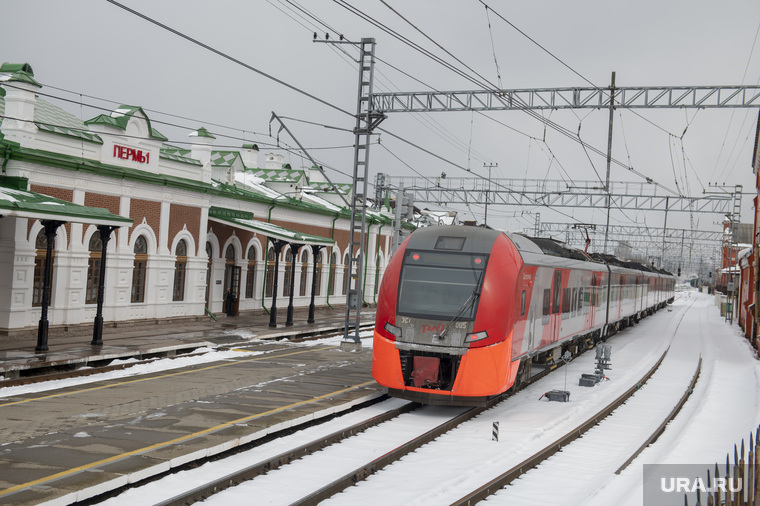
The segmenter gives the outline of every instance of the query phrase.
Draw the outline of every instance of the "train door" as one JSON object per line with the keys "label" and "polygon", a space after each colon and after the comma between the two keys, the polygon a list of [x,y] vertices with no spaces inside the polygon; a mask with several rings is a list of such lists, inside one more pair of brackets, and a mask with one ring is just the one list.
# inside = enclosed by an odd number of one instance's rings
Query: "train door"
{"label": "train door", "polygon": [[553,342],[557,341],[560,335],[561,321],[561,309],[562,287],[562,271],[558,269],[554,273],[552,292],[552,303],[549,326],[550,330],[550,342]]}

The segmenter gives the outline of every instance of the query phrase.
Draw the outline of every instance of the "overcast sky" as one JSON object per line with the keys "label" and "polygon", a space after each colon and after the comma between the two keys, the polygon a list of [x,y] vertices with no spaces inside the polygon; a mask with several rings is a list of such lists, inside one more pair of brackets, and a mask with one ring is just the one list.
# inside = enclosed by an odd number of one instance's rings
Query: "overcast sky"
{"label": "overcast sky", "polygon": [[[245,141],[258,143],[263,153],[276,148],[277,140],[269,136],[270,113],[318,124],[286,120],[299,141],[323,164],[336,170],[327,173],[332,179],[345,182],[352,169],[352,133],[318,125],[353,129],[354,118],[337,110],[356,111],[357,79],[356,48],[314,43],[313,32],[355,41],[367,36],[377,39],[376,91],[470,90],[479,87],[353,14],[340,2],[324,0],[180,1],[123,0],[124,4],[261,71],[332,105],[325,105],[123,10],[104,0],[0,0],[4,19],[0,37],[0,61],[31,63],[43,91],[84,105],[46,98],[86,120],[119,104],[140,105],[173,144],[187,143],[189,131],[203,125],[217,136],[217,145],[238,147]],[[554,0],[489,3],[490,13],[479,0],[371,1],[350,2],[375,19],[473,76],[472,72],[432,43],[431,39],[482,76],[505,89],[608,85],[615,70],[617,86],[734,85],[760,82],[760,3],[755,0],[644,0],[628,2]],[[486,176],[485,164],[499,164],[492,177],[598,182],[605,177],[606,161],[520,111],[486,113],[391,114],[381,127],[441,156],[440,160],[384,134],[371,151],[370,180],[377,174],[466,177],[467,170]],[[613,156],[670,189],[698,197],[711,183],[742,184],[746,193],[754,189],[751,163],[758,113],[756,108],[713,110],[618,110],[614,117]],[[604,224],[604,212],[565,208],[564,216],[539,207],[521,209],[489,206],[489,225],[510,230],[533,227],[537,211],[543,221],[590,221]],[[542,114],[581,136],[588,144],[606,152],[608,111],[577,110]],[[716,228],[720,216],[670,213],[668,226]],[[663,225],[663,215],[630,212],[613,214],[612,224]],[[611,180],[642,182],[642,178],[613,165]],[[751,195],[745,195],[741,221],[752,222]],[[295,168],[308,163],[298,155],[280,151]],[[482,222],[483,206],[458,207]],[[280,142],[292,146],[296,144],[282,132]],[[501,16],[532,38],[535,44],[503,20]]]}

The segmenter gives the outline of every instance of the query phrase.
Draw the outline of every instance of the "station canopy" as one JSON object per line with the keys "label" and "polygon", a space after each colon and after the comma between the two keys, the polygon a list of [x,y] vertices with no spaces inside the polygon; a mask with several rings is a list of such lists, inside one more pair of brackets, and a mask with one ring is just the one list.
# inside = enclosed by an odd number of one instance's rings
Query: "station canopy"
{"label": "station canopy", "polygon": [[212,206],[209,210],[209,221],[221,223],[264,235],[271,239],[280,240],[293,244],[327,246],[333,246],[336,242],[332,239],[295,231],[270,223],[254,219],[251,212],[227,209]]}
{"label": "station canopy", "polygon": [[99,225],[106,225],[118,227],[132,225],[133,220],[111,213],[107,209],[84,206],[27,190],[28,180],[20,177],[0,176],[0,217],[13,217],[44,220],[51,220]]}

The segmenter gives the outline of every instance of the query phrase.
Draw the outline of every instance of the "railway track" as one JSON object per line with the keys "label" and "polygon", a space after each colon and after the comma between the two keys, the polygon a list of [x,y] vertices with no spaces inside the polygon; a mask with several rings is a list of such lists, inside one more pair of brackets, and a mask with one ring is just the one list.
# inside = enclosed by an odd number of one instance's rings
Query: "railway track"
{"label": "railway track", "polygon": [[[608,405],[565,434],[492,480],[451,504],[470,505],[492,496],[502,500],[523,504],[581,504],[586,498],[583,494],[573,495],[573,491],[593,491],[613,473],[620,474],[644,449],[655,441],[679,412],[694,390],[702,369],[702,357],[685,354],[687,345],[684,339],[672,342],[653,367],[634,385]],[[556,486],[572,475],[573,487]],[[673,338],[685,315],[685,310],[678,321]],[[607,477],[600,469],[608,472]]]}
{"label": "railway track", "polygon": [[[395,466],[401,459],[469,421],[477,418],[503,399],[494,399],[488,406],[479,408],[423,407],[410,403],[337,431],[325,437],[320,436],[313,441],[243,466],[237,470],[159,503],[165,505],[189,504],[201,500],[225,504],[256,493],[257,497],[277,496],[277,503],[312,505],[327,501],[388,466]],[[646,383],[660,366],[668,352],[667,348],[644,375],[622,394],[562,438],[507,473],[513,480],[593,427],[624,403]],[[502,488],[506,482],[493,481],[461,499],[459,504],[471,504]],[[526,388],[540,379],[547,372],[533,378]],[[342,464],[323,465],[325,459]],[[396,399],[385,402],[404,402]],[[316,455],[312,463],[309,455]]]}

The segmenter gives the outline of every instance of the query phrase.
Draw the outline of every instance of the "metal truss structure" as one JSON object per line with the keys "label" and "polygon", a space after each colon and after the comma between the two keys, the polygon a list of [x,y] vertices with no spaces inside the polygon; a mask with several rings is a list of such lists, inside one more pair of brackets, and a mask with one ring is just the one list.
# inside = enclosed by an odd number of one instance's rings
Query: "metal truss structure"
{"label": "metal truss structure", "polygon": [[655,185],[644,182],[609,182],[609,194],[600,181],[577,181],[570,185],[566,181],[552,180],[493,179],[489,182],[479,178],[442,178],[397,177],[385,175],[384,182],[390,188],[396,188],[402,184],[406,191],[413,193],[414,203],[451,204],[475,204],[558,207],[603,208],[608,206],[607,197],[611,198],[609,204],[612,209],[631,210],[727,214],[733,210],[734,195],[730,193],[713,194],[695,198],[666,194]]}
{"label": "metal truss structure", "polygon": [[737,108],[760,107],[760,85],[735,86],[679,86],[595,88],[591,87],[503,90],[408,92],[375,93],[372,97],[372,109],[384,113],[403,112],[484,111],[538,109],[607,109],[614,94],[614,108]]}
{"label": "metal truss structure", "polygon": [[[722,241],[725,235],[721,232],[701,230],[635,226],[627,226],[611,225],[608,229],[609,235],[617,240],[630,243],[639,242],[647,242],[657,244],[661,244],[663,240],[673,243],[683,243],[692,244],[697,243],[710,245],[716,248]],[[577,230],[573,230],[573,225],[565,223],[549,223],[541,222],[540,226],[539,235],[555,236],[555,234],[566,234],[568,238],[572,236],[580,236]],[[596,231],[597,235],[605,226],[597,224]]]}
{"label": "metal truss structure", "polygon": [[[616,254],[622,258],[632,258],[659,266],[674,272],[679,268],[692,273],[708,273],[716,264],[716,260],[725,237],[722,232],[685,229],[633,226],[615,226],[608,227],[607,232]],[[586,237],[579,229],[585,227],[564,223],[553,223],[543,222],[539,225],[538,236],[551,237],[575,248],[584,249]],[[589,252],[602,252],[601,237],[604,233],[604,225],[596,225],[594,231],[590,233],[592,240]]]}

